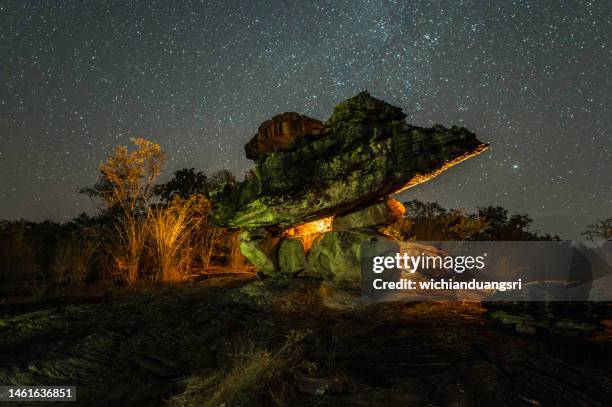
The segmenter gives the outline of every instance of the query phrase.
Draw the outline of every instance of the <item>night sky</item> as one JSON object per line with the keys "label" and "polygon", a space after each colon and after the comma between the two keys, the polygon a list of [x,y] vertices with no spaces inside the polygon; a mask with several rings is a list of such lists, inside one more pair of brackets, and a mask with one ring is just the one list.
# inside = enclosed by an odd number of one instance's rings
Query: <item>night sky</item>
{"label": "night sky", "polygon": [[167,173],[187,166],[210,172],[227,167],[240,176],[254,164],[245,158],[243,147],[262,121],[282,111],[296,111],[323,120],[328,118],[334,105],[363,90],[403,108],[412,124],[429,126],[435,123],[464,125],[492,146],[489,151],[448,171],[436,179],[403,193],[401,198],[438,201],[444,206],[472,210],[478,205],[500,204],[512,211],[527,212],[536,220],[536,229],[575,239],[588,223],[612,216],[612,1],[448,1],[202,1],[0,1],[0,219],[63,220],[93,208],[88,199],[74,191],[97,180],[99,164],[114,145],[129,143],[129,137],[139,136],[160,143],[168,155]]}

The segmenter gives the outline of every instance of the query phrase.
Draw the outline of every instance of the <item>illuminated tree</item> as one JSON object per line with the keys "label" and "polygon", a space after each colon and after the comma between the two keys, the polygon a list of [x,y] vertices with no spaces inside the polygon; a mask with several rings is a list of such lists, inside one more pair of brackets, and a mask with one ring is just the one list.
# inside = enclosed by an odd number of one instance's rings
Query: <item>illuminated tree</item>
{"label": "illuminated tree", "polygon": [[143,213],[154,195],[155,183],[161,172],[166,161],[166,157],[160,145],[141,138],[131,138],[132,142],[136,148],[131,150],[126,146],[118,146],[108,156],[106,161],[99,166],[101,176],[97,183],[91,188],[86,188],[79,191],[93,198],[98,198],[102,203],[102,209],[112,213],[120,212],[131,215]]}

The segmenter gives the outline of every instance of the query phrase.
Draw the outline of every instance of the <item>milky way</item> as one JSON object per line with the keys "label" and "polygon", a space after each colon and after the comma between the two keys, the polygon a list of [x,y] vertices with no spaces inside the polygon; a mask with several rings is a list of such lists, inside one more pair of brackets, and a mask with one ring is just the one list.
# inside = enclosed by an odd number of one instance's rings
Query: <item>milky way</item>
{"label": "milky way", "polygon": [[493,146],[488,152],[453,169],[430,182],[402,193],[404,199],[438,200],[444,206],[472,210],[477,206],[496,204],[533,216],[538,229],[572,239],[592,221],[612,216],[612,2],[461,1],[457,2],[387,1],[209,1],[199,2],[157,1],[135,2],[113,1],[1,1],[0,10],[0,218],[66,219],[84,210],[92,212],[92,205],[75,189],[94,183],[98,165],[114,145],[128,143],[130,137],[141,136],[160,143],[170,157],[167,172],[189,166],[209,172],[225,167],[240,175],[253,165],[244,156],[243,147],[262,121],[282,111],[295,111],[325,120],[334,105],[366,88],[371,94],[403,108],[410,123],[427,126],[435,123],[464,125]]}

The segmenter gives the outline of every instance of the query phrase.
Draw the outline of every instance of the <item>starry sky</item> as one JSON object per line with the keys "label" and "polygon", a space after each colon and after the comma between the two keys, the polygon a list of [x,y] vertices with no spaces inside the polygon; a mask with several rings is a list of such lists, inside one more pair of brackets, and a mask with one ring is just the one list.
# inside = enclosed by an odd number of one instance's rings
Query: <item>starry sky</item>
{"label": "starry sky", "polygon": [[282,111],[296,111],[323,120],[329,117],[334,105],[363,90],[405,109],[408,123],[425,126],[435,123],[464,125],[493,147],[487,152],[456,167],[429,182],[404,192],[400,198],[437,201],[444,206],[472,210],[479,205],[500,204],[511,211],[528,212],[535,220],[535,229],[575,239],[588,223],[612,216],[612,3],[608,1],[232,1],[46,1],[0,0],[0,219],[65,220],[83,211],[95,211],[88,199],[74,191],[96,181],[98,165],[115,145],[129,143],[129,137],[144,137],[161,144],[168,155],[167,174],[186,166],[210,172],[227,167],[240,176],[254,164],[245,158],[243,147],[262,121]]}

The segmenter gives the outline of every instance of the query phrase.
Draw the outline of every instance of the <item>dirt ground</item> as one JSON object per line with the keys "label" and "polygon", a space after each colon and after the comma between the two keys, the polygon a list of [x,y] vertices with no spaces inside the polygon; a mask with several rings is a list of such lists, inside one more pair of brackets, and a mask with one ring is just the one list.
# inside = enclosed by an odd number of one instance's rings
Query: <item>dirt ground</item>
{"label": "dirt ground", "polygon": [[[66,304],[58,303],[0,307],[0,383],[4,385],[77,385],[77,405],[106,406],[190,405],[190,397],[206,400],[229,398],[227,405],[299,405],[310,406],[363,405],[481,406],[552,405],[612,405],[612,342],[587,338],[568,338],[549,335],[525,335],[503,329],[494,323],[478,304],[454,303],[388,303],[353,308],[324,306],[326,293],[316,282],[306,280],[294,283],[254,282],[252,277],[241,276],[206,280],[163,289]],[[258,370],[238,369],[249,351],[261,350],[275,361]],[[192,386],[199,377],[202,387]]]}

